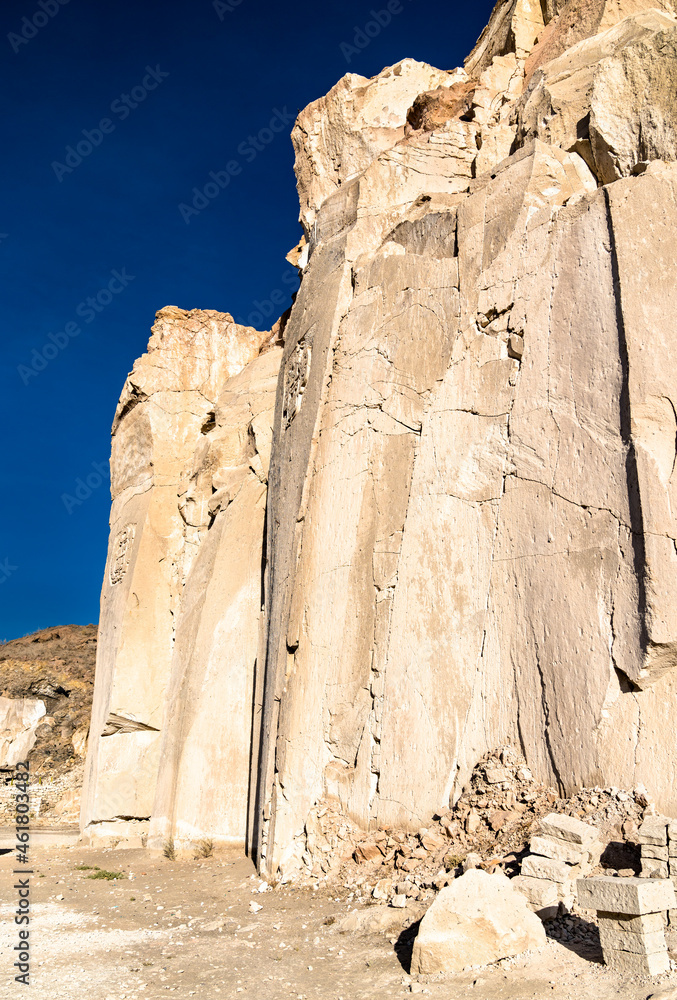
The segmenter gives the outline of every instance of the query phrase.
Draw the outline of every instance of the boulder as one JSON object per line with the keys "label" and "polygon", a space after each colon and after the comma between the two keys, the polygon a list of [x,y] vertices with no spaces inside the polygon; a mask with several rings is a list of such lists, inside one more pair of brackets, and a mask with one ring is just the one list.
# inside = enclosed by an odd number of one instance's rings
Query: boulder
{"label": "boulder", "polygon": [[530,910],[525,897],[511,886],[509,879],[499,874],[490,875],[480,870],[471,870],[441,892],[422,920],[414,945],[411,968],[412,975],[458,972],[541,948],[546,942],[546,935],[540,919]]}

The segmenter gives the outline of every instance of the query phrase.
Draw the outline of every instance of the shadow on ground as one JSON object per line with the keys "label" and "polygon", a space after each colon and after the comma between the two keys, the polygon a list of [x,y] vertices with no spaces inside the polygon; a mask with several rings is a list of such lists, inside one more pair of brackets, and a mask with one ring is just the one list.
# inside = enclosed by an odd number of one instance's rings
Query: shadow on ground
{"label": "shadow on ground", "polygon": [[414,943],[419,931],[421,921],[419,920],[403,931],[400,935],[394,947],[396,955],[402,967],[407,974],[410,974],[412,954]]}
{"label": "shadow on ground", "polygon": [[597,925],[578,916],[571,915],[548,922],[544,926],[548,937],[585,960],[601,965],[604,964]]}

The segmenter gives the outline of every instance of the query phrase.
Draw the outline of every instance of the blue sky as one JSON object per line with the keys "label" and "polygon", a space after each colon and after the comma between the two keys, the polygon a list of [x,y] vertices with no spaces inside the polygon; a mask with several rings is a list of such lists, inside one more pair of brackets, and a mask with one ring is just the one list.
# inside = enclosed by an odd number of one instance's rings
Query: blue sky
{"label": "blue sky", "polygon": [[[274,291],[290,295],[290,272],[284,256],[300,236],[290,133],[297,111],[324,93],[347,71],[371,76],[408,55],[447,70],[461,63],[488,19],[492,2],[432,4],[419,0],[391,0],[391,20],[372,38],[356,34],[389,4],[326,0],[315,6],[236,0],[4,0],[0,14],[0,103],[3,137],[0,171],[1,379],[0,424],[3,428],[0,501],[0,641],[51,625],[96,622],[106,548],[110,499],[107,477],[111,421],[125,376],[146,346],[156,310],[166,305],[223,310],[254,324]],[[192,203],[195,192],[234,160],[239,168],[216,198],[197,214],[179,208]],[[252,154],[250,140],[275,117],[276,137]]]}

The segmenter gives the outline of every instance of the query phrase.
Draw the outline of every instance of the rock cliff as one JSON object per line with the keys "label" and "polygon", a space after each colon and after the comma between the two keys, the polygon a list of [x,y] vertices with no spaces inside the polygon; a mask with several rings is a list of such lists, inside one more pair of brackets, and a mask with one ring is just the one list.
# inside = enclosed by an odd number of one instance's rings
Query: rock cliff
{"label": "rock cliff", "polygon": [[350,74],[299,116],[292,135],[305,244],[297,258],[303,281],[282,335],[242,329],[222,314],[163,310],[149,348],[126,384],[114,428],[112,541],[103,592],[98,668],[82,826],[110,833],[110,822],[150,821],[150,845],[246,839],[264,871],[301,867],[313,810],[327,803],[359,827],[417,829],[458,799],[477,761],[499,744],[519,746],[535,776],[569,794],[584,786],[645,784],[663,809],[676,811],[677,739],[672,718],[677,685],[677,526],[674,516],[677,448],[677,300],[673,272],[677,216],[676,21],[673,3],[632,0],[503,0],[464,66],[449,73],[407,59],[370,80]]}

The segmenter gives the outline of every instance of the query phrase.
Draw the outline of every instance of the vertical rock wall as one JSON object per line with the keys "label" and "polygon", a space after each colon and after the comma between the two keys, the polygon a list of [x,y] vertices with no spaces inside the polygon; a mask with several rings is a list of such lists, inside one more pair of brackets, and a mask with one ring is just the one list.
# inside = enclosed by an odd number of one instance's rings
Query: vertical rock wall
{"label": "vertical rock wall", "polygon": [[85,824],[121,816],[151,817],[150,844],[246,840],[264,871],[301,867],[314,810],[328,804],[362,827],[397,826],[414,830],[458,798],[478,758],[506,740],[520,746],[536,776],[568,793],[583,785],[644,783],[664,810],[676,810],[677,742],[672,721],[677,658],[677,525],[675,521],[677,303],[672,271],[677,220],[677,124],[674,108],[677,24],[672,3],[635,0],[503,0],[465,65],[449,74],[407,59],[370,80],[349,75],[299,116],[293,135],[305,247],[298,257],[303,280],[279,347],[260,354],[265,337],[215,314],[164,313],[149,353],[129,379],[116,420],[111,549],[106,577]]}
{"label": "vertical rock wall", "polygon": [[[498,5],[490,29],[461,74],[416,99],[408,131],[314,211],[301,294],[290,321],[277,405],[269,506],[266,685],[258,806],[260,859],[271,870],[299,865],[309,813],[329,801],[361,826],[419,826],[457,797],[478,758],[505,739],[520,744],[536,774],[570,792],[583,785],[645,782],[666,808],[677,808],[673,783],[677,742],[667,723],[675,637],[670,626],[676,532],[670,497],[675,456],[673,290],[666,256],[675,224],[674,164],[675,154],[675,128],[667,125],[675,20],[668,12],[601,4],[585,13],[602,35],[571,37],[572,11],[551,10],[549,36],[567,51],[553,67],[528,65],[542,22],[529,5]],[[295,135],[302,218],[306,222],[305,138],[314,106],[300,116]],[[629,80],[647,80],[653,96],[651,119],[629,96]],[[306,392],[296,393],[299,359],[303,359]],[[322,315],[303,308],[302,301],[322,302]],[[322,347],[307,350],[324,327]],[[369,84],[382,89],[388,70]]]}
{"label": "vertical rock wall", "polygon": [[113,426],[111,473],[113,501],[109,550],[103,586],[94,703],[81,818],[83,827],[119,818],[149,819],[152,811],[176,628],[184,585],[201,536],[207,532],[206,503],[201,524],[184,516],[186,483],[193,466],[195,452],[212,423],[216,400],[225,382],[258,355],[267,334],[236,326],[230,315],[198,310],[187,312],[170,307],[158,313],[147,354],[138,360],[125,385]]}
{"label": "vertical rock wall", "polygon": [[281,349],[275,348],[249,363],[240,373],[227,381],[217,401],[214,429],[207,435],[208,449],[201,457],[194,482],[208,474],[210,487],[207,507],[211,523],[187,579],[177,628],[170,680],[166,695],[166,716],[161,746],[159,774],[150,830],[150,845],[160,847],[170,839],[180,848],[208,838],[215,843],[245,842],[250,776],[254,686],[262,600],[262,565],[267,475],[271,441],[273,412]]}

